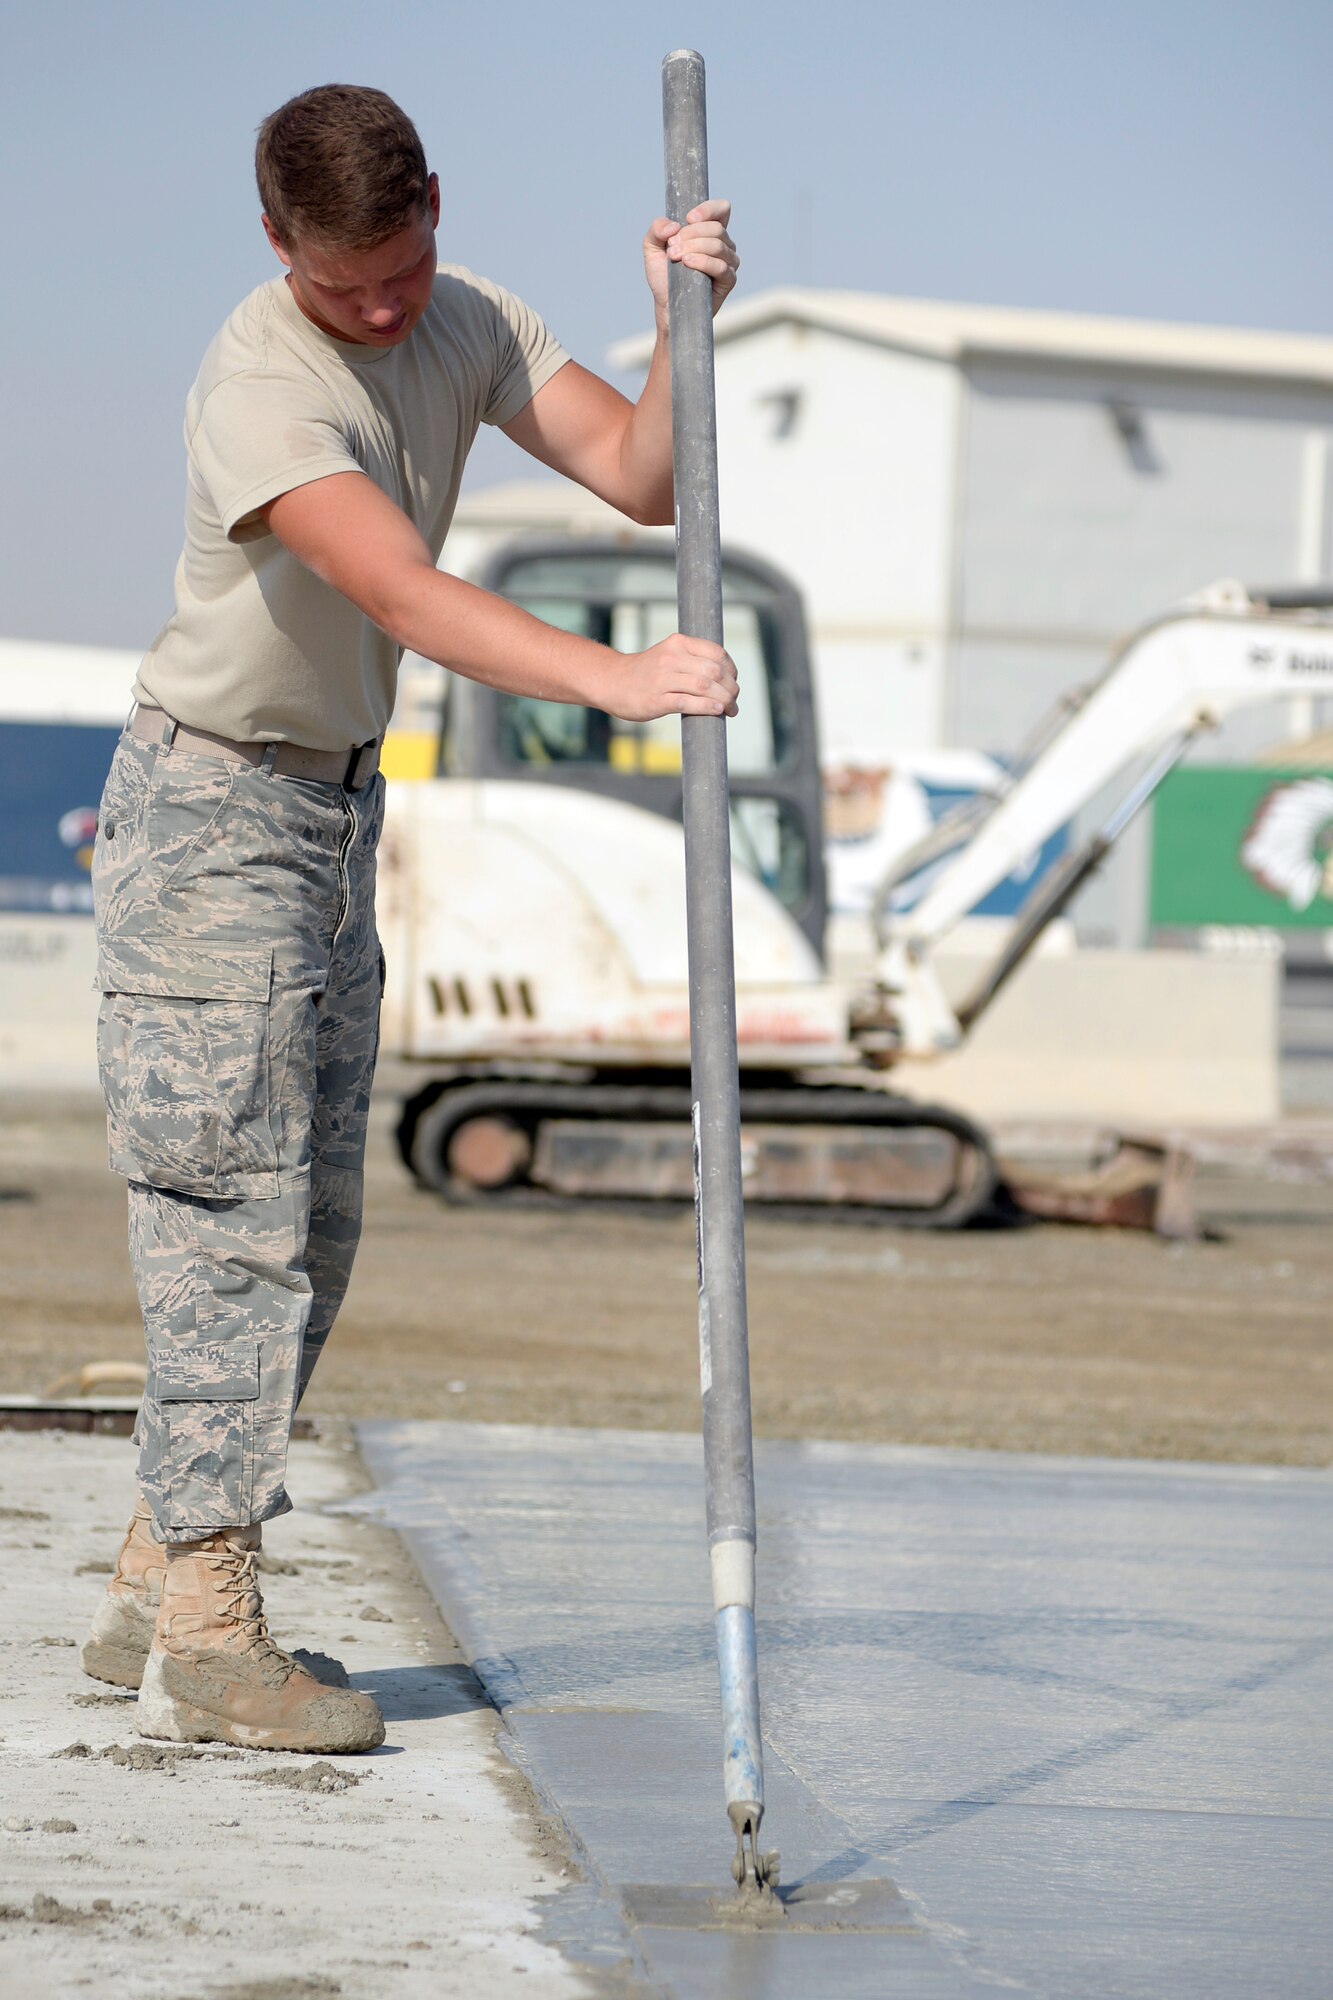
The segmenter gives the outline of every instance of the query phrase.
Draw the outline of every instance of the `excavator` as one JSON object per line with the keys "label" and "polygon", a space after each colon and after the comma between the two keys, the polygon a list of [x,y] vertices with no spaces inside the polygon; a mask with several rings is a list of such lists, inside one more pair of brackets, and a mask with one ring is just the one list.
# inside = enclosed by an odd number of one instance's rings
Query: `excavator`
{"label": "excavator", "polygon": [[[729,726],[737,1015],[745,1200],[768,1210],[956,1229],[994,1203],[999,1175],[987,1132],[959,1111],[893,1093],[894,1062],[955,1049],[1189,746],[1240,706],[1333,690],[1333,593],[1214,585],[1132,635],[1094,682],[1065,696],[989,792],[971,796],[896,861],[873,902],[877,957],[863,991],[828,973],[820,775],[811,674],[800,599],[788,579],[749,553],[724,555],[725,637],[742,679],[741,713]],[[448,674],[430,779],[390,785],[377,910],[388,966],[381,1048],[422,1069],[397,1126],[402,1158],[419,1181],[453,1203],[690,1199],[692,1188],[688,1008],[679,729],[676,719],[632,725],[593,710],[509,695]],[[674,559],[669,543],[629,537],[513,542],[494,553],[476,580],[553,624],[630,652],[675,629]],[[974,991],[951,1006],[935,969],[938,946],[982,899],[1128,769],[1132,777],[1096,832],[1041,877]],[[1142,1220],[1132,1201],[1103,1219]],[[1080,1213],[1051,1200],[1034,1213]]]}

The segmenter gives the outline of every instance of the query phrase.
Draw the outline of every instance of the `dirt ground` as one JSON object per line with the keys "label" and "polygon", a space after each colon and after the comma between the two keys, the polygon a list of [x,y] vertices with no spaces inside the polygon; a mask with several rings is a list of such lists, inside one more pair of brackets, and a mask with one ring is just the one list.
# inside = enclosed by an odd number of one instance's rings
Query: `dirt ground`
{"label": "dirt ground", "polygon": [[[1330,1352],[1333,1347],[1333,1186],[1212,1174],[1201,1179],[1198,1206],[1222,1239],[1173,1246],[1136,1233],[1048,1226],[942,1235],[753,1218],[748,1235],[754,1416],[759,1434],[974,1446],[1034,1451],[1320,1465],[1330,1463]],[[490,1421],[691,1429],[699,1423],[692,1217],[619,1211],[487,1213],[447,1208],[409,1182],[391,1142],[394,1100],[389,1089],[378,1100],[368,1170],[366,1231],[350,1296],[309,1400],[312,1414],[445,1416]],[[124,1247],[124,1189],[106,1172],[99,1102],[11,1096],[0,1105],[0,1393],[41,1394],[86,1361],[141,1358],[140,1330]]]}

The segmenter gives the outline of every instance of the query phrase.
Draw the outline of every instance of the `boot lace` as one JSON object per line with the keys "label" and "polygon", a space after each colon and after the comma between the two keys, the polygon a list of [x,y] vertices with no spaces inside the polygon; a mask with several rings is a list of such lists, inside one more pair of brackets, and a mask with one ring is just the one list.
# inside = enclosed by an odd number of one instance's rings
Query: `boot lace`
{"label": "boot lace", "polygon": [[226,1621],[245,1637],[241,1648],[257,1667],[281,1669],[283,1678],[293,1670],[294,1662],[275,1644],[270,1636],[257,1581],[255,1551],[223,1545],[207,1552],[205,1559],[214,1581],[213,1588],[224,1601]]}

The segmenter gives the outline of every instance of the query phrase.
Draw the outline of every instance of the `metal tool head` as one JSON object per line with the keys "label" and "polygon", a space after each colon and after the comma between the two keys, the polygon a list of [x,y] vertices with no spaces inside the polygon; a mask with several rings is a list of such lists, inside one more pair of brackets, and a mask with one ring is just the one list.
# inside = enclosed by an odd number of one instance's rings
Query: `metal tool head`
{"label": "metal tool head", "polygon": [[763,1807],[734,1801],[728,1809],[737,1844],[730,1869],[741,1899],[774,1905],[774,1912],[781,1915],[781,1906],[775,1894],[780,1870],[780,1855],[776,1849],[762,1854],[757,1847],[757,1834]]}

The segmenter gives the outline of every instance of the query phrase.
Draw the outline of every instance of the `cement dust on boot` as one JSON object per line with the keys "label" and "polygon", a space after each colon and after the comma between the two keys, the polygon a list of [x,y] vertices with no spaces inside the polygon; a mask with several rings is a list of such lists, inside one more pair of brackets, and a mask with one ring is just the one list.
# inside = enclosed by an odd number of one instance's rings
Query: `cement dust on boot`
{"label": "cement dust on boot", "polygon": [[269,1637],[256,1575],[257,1526],[220,1531],[196,1542],[169,1545],[156,1628],[139,1695],[136,1728],[141,1736],[178,1742],[222,1742],[253,1748],[338,1754],[370,1750],[384,1741],[384,1720],[372,1698],[344,1687],[321,1685]]}
{"label": "cement dust on boot", "polygon": [[154,1633],[166,1563],[166,1549],[151,1536],[151,1512],[142,1498],[136,1505],[118,1555],[114,1574],[99,1605],[80,1657],[83,1670],[91,1677],[121,1687],[139,1689]]}

